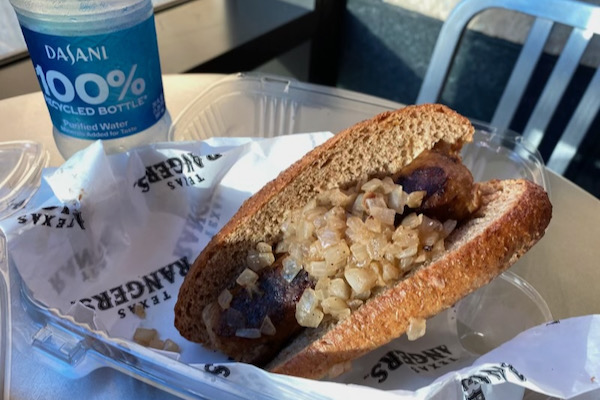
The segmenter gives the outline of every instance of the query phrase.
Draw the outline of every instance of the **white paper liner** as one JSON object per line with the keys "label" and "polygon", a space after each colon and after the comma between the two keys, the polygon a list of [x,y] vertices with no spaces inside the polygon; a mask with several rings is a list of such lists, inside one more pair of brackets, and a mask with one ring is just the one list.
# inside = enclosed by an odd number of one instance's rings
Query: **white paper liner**
{"label": "white paper liner", "polygon": [[[58,169],[45,171],[41,188],[27,206],[15,216],[0,223],[8,238],[9,252],[23,280],[35,299],[97,329],[104,330],[112,337],[130,340],[137,326],[157,329],[161,339],[170,338],[181,346],[181,354],[168,356],[260,391],[277,393],[276,382],[284,381],[298,387],[299,391],[340,399],[359,395],[379,398],[484,399],[521,399],[525,388],[552,396],[569,398],[600,388],[600,316],[580,317],[534,328],[480,358],[463,348],[456,333],[455,309],[451,309],[428,321],[427,334],[413,343],[402,337],[354,362],[354,369],[331,382],[317,382],[271,374],[252,366],[229,362],[223,355],[209,351],[180,337],[173,325],[173,308],[180,284],[197,254],[249,196],[308,151],[330,137],[331,133],[313,133],[265,139],[234,138],[215,138],[195,143],[169,143],[145,147],[122,154],[106,156],[100,141],[77,154]],[[144,319],[135,314],[139,308],[144,309]]]}

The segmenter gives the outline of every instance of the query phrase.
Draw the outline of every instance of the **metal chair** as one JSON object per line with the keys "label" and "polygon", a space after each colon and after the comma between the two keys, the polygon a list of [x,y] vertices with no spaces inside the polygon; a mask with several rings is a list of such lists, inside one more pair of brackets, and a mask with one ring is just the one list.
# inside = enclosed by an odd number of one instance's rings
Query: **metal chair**
{"label": "metal chair", "polygon": [[[551,119],[588,44],[594,34],[600,34],[600,7],[572,0],[463,0],[455,8],[445,22],[438,37],[426,75],[417,99],[417,103],[437,102],[440,96],[459,44],[462,35],[469,21],[475,16],[485,10],[492,8],[500,8],[516,11],[533,16],[535,20],[521,51],[491,121],[491,125],[503,129],[508,128],[554,24],[558,23],[574,27],[522,133],[525,139],[533,145],[538,147]],[[596,69],[592,79],[552,153],[547,163],[549,168],[560,174],[565,172],[598,111],[600,104],[600,69]]]}

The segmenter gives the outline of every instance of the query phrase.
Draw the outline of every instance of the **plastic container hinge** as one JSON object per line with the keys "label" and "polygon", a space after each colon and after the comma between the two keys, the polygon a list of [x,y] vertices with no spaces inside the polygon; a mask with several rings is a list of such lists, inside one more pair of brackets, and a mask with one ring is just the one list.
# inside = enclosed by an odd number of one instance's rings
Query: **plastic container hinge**
{"label": "plastic container hinge", "polygon": [[82,340],[74,337],[69,333],[63,331],[58,328],[51,325],[47,325],[42,328],[34,335],[32,345],[37,348],[66,363],[73,366],[79,363],[85,354],[87,349]]}

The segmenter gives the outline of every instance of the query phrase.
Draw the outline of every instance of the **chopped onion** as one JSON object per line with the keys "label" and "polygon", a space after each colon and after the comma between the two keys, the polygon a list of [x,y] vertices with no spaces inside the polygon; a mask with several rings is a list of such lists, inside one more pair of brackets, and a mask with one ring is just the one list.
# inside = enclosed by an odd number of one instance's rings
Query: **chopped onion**
{"label": "chopped onion", "polygon": [[325,289],[315,289],[315,295],[318,301],[320,302],[326,298],[329,297],[328,291]]}
{"label": "chopped onion", "polygon": [[219,295],[217,300],[220,307],[224,310],[228,309],[230,307],[231,301],[233,297],[230,291],[226,289],[224,289]]}
{"label": "chopped onion", "polygon": [[425,252],[419,252],[414,260],[414,263],[422,263],[426,261],[427,260],[427,256],[426,256]]}
{"label": "chopped onion", "polygon": [[383,231],[383,227],[381,221],[373,217],[370,217],[365,220],[364,226],[368,232],[369,236],[367,240],[371,238],[371,234],[374,233],[380,233]]}
{"label": "chopped onion", "polygon": [[318,204],[329,204],[327,205],[346,207],[353,201],[353,195],[346,193],[338,188],[332,189],[322,193],[317,197]]}
{"label": "chopped onion", "polygon": [[357,266],[363,266],[368,264],[371,260],[370,256],[367,250],[367,245],[364,243],[360,243],[358,242],[351,245],[350,250]]}
{"label": "chopped onion", "polygon": [[412,213],[408,215],[402,220],[401,225],[406,228],[413,229],[417,228],[422,222],[423,219],[421,214]]}
{"label": "chopped onion", "polygon": [[256,339],[261,337],[261,332],[259,329],[253,328],[241,328],[236,330],[235,335],[235,336],[243,338],[252,339]]}
{"label": "chopped onion", "polygon": [[318,300],[313,289],[306,289],[303,293],[300,299],[296,305],[296,311],[295,315],[300,326],[317,328],[324,316],[323,311],[318,308]]}
{"label": "chopped onion", "polygon": [[256,246],[256,250],[260,253],[271,253],[272,251],[272,246],[265,242],[258,242]]}
{"label": "chopped onion", "polygon": [[345,270],[344,276],[346,280],[350,286],[356,293],[361,294],[370,290],[374,285],[377,280],[377,276],[372,270],[364,268],[349,268]]}
{"label": "chopped onion", "polygon": [[317,207],[317,201],[316,199],[312,199],[303,207],[302,212],[304,214]]}
{"label": "chopped onion", "polygon": [[311,222],[306,220],[301,220],[298,224],[296,232],[297,239],[303,241],[311,239],[315,230],[315,226],[316,225]]}
{"label": "chopped onion", "polygon": [[406,195],[403,191],[401,185],[396,185],[396,187],[388,194],[388,198],[387,202],[389,207],[394,210],[398,213],[402,214],[404,210],[406,203]]}
{"label": "chopped onion", "polygon": [[335,206],[324,214],[326,222],[328,228],[334,230],[340,230],[342,231],[346,229],[346,213],[344,208],[337,206]]}
{"label": "chopped onion", "polygon": [[385,282],[383,278],[383,269],[382,264],[378,261],[374,261],[369,264],[368,268],[370,268],[374,273],[377,277],[377,280],[374,286],[385,286]]}
{"label": "chopped onion", "polygon": [[248,290],[253,290],[258,279],[258,274],[247,267],[238,277],[236,280],[236,284],[237,283]]}
{"label": "chopped onion", "polygon": [[339,321],[344,319],[350,316],[352,312],[350,308],[348,306],[347,308],[337,311],[334,313],[331,315]]}
{"label": "chopped onion", "polygon": [[261,325],[260,332],[265,335],[270,336],[271,336],[275,335],[276,331],[276,329],[274,325],[268,315],[266,315]]}
{"label": "chopped onion", "polygon": [[291,242],[290,245],[289,252],[289,256],[297,260],[304,260],[308,252],[309,246],[310,245],[305,242]]}
{"label": "chopped onion", "polygon": [[316,234],[323,248],[326,248],[333,245],[337,244],[341,240],[342,236],[342,232],[338,230],[331,229],[327,227],[316,230]]}
{"label": "chopped onion", "polygon": [[358,216],[362,216],[362,215],[365,210],[364,203],[363,204],[364,195],[365,194],[361,193],[359,194],[358,194],[354,201],[351,211],[352,214]]}
{"label": "chopped onion", "polygon": [[327,265],[328,275],[326,276],[330,276],[336,273],[338,269],[342,268],[347,264],[348,258],[350,254],[350,250],[347,245],[345,241],[340,241],[335,245],[325,249],[324,254],[325,261]]}
{"label": "chopped onion", "polygon": [[[310,261],[305,267],[306,271],[311,275],[317,278],[326,277],[332,275],[328,268],[328,264],[324,261]],[[335,270],[332,272],[335,273]]]}
{"label": "chopped onion", "polygon": [[302,267],[295,259],[289,256],[283,260],[282,265],[283,265],[282,272],[283,277],[288,283],[292,281],[300,271]]}
{"label": "chopped onion", "polygon": [[180,351],[180,347],[175,342],[170,339],[166,339],[164,342],[164,344],[162,349],[166,351],[174,352],[178,352]]}
{"label": "chopped onion", "polygon": [[367,251],[371,260],[379,260],[383,258],[387,247],[388,246],[388,242],[385,237],[380,235],[373,238],[367,243],[366,248]]}
{"label": "chopped onion", "polygon": [[284,234],[285,238],[293,236],[295,232],[295,225],[292,221],[292,217],[288,214],[286,218],[281,225],[281,230]]}
{"label": "chopped onion", "polygon": [[385,282],[388,282],[397,280],[400,276],[400,270],[393,263],[386,261],[381,262],[382,268],[382,277]]}
{"label": "chopped onion", "polygon": [[393,226],[395,218],[396,212],[395,210],[385,207],[371,207],[369,210],[370,215],[376,219],[387,225]]}
{"label": "chopped onion", "polygon": [[315,291],[322,290],[323,290],[327,291],[329,287],[331,281],[332,280],[327,277],[323,277],[319,279],[315,285]]}
{"label": "chopped onion", "polygon": [[382,186],[382,182],[381,180],[377,178],[373,178],[362,185],[360,189],[364,192],[375,192]]}
{"label": "chopped onion", "polygon": [[410,257],[400,258],[400,267],[402,271],[406,271],[410,269],[413,266],[415,257],[414,256]]}
{"label": "chopped onion", "polygon": [[329,297],[329,293],[328,288],[330,280],[328,277],[323,277],[319,279],[318,280],[314,288],[315,294],[319,302],[328,297]]}
{"label": "chopped onion", "polygon": [[164,342],[157,337],[153,339],[152,339],[148,345],[147,347],[155,349],[162,350],[164,346]]}
{"label": "chopped onion", "polygon": [[296,313],[296,318],[299,325],[304,327],[315,328],[319,326],[324,317],[324,313],[319,309],[315,309],[309,313],[303,314]]}
{"label": "chopped onion", "polygon": [[364,301],[360,299],[356,298],[354,298],[352,299],[347,301],[347,303],[351,310],[355,310],[357,309],[364,304]]}
{"label": "chopped onion", "polygon": [[332,296],[325,299],[321,302],[323,313],[328,314],[334,317],[335,319],[340,320],[347,317],[351,314],[351,311],[344,300]]}
{"label": "chopped onion", "polygon": [[380,208],[384,209],[388,207],[384,199],[381,195],[377,195],[365,199],[365,208],[370,215],[372,215],[372,209],[375,208]]}
{"label": "chopped onion", "polygon": [[134,342],[147,347],[159,350],[174,352],[180,352],[180,347],[174,342],[171,339],[161,340],[156,329],[141,328],[137,328],[134,334],[133,338]]}
{"label": "chopped onion", "polygon": [[428,233],[421,238],[421,247],[426,250],[431,251],[436,242],[440,239],[439,232],[435,231],[434,231]]}
{"label": "chopped onion", "polygon": [[296,312],[308,313],[314,310],[318,305],[317,296],[316,298],[315,290],[308,288],[303,293],[301,297],[296,305]]}
{"label": "chopped onion", "polygon": [[338,377],[344,373],[350,371],[352,368],[352,363],[353,362],[349,361],[348,362],[336,364],[330,368],[330,369],[327,373],[326,378],[329,379],[334,379]]}
{"label": "chopped onion", "polygon": [[330,296],[334,296],[339,298],[345,300],[349,299],[351,294],[351,289],[344,279],[340,278],[336,278],[328,281],[327,291]]}
{"label": "chopped onion", "polygon": [[422,223],[419,228],[421,232],[433,232],[433,231],[437,232],[442,231],[443,227],[442,223],[434,219],[430,218],[423,214],[422,219]]}
{"label": "chopped onion", "polygon": [[258,271],[273,264],[276,259],[271,251],[267,252],[259,252],[256,250],[250,250],[246,258],[247,266],[254,271]]}
{"label": "chopped onion", "polygon": [[359,231],[365,229],[364,226],[364,221],[359,217],[355,216],[351,216],[347,218],[347,227],[352,230]]}
{"label": "chopped onion", "polygon": [[415,208],[420,207],[424,198],[427,192],[423,191],[414,191],[416,192],[409,193],[407,197],[406,202],[409,208]]}
{"label": "chopped onion", "polygon": [[287,253],[289,250],[290,242],[284,239],[277,243],[275,251],[276,255],[277,254]]}
{"label": "chopped onion", "polygon": [[398,187],[401,189],[401,186],[396,184],[395,183],[391,177],[387,176],[382,179],[382,186],[383,192],[384,194],[388,194],[390,193]]}
{"label": "chopped onion", "polygon": [[443,223],[443,227],[444,237],[445,237],[449,236],[456,227],[457,225],[457,221],[455,220],[448,220]]}
{"label": "chopped onion", "polygon": [[445,249],[444,240],[438,240],[433,247],[432,254],[435,255],[436,255],[440,254],[445,251]]}
{"label": "chopped onion", "polygon": [[274,255],[272,252],[262,252],[260,253],[259,254],[259,258],[261,265],[265,267],[273,264],[275,260]]}
{"label": "chopped onion", "polygon": [[361,293],[353,293],[352,296],[357,299],[362,301],[366,301],[370,298],[372,293],[371,290],[368,290]]}
{"label": "chopped onion", "polygon": [[409,325],[406,333],[409,341],[413,341],[425,335],[426,329],[426,323],[425,319],[419,318],[411,318],[409,321]]}
{"label": "chopped onion", "polygon": [[302,219],[312,224],[314,224],[316,220],[323,216],[328,210],[328,208],[323,206],[319,206],[309,210],[305,210],[302,214]]}
{"label": "chopped onion", "polygon": [[149,346],[150,343],[158,337],[158,333],[156,329],[141,328],[137,328],[134,334],[133,338],[134,342],[135,342],[144,346]]}

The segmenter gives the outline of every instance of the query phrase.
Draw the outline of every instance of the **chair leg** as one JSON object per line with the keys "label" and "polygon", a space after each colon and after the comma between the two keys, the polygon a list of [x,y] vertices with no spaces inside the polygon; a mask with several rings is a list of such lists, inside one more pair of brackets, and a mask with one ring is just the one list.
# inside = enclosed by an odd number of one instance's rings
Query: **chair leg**
{"label": "chair leg", "polygon": [[338,78],[341,43],[343,24],[343,20],[346,10],[347,0],[315,0],[315,12],[317,16],[317,25],[311,46],[309,70],[309,81],[313,83],[331,86],[335,86]]}

